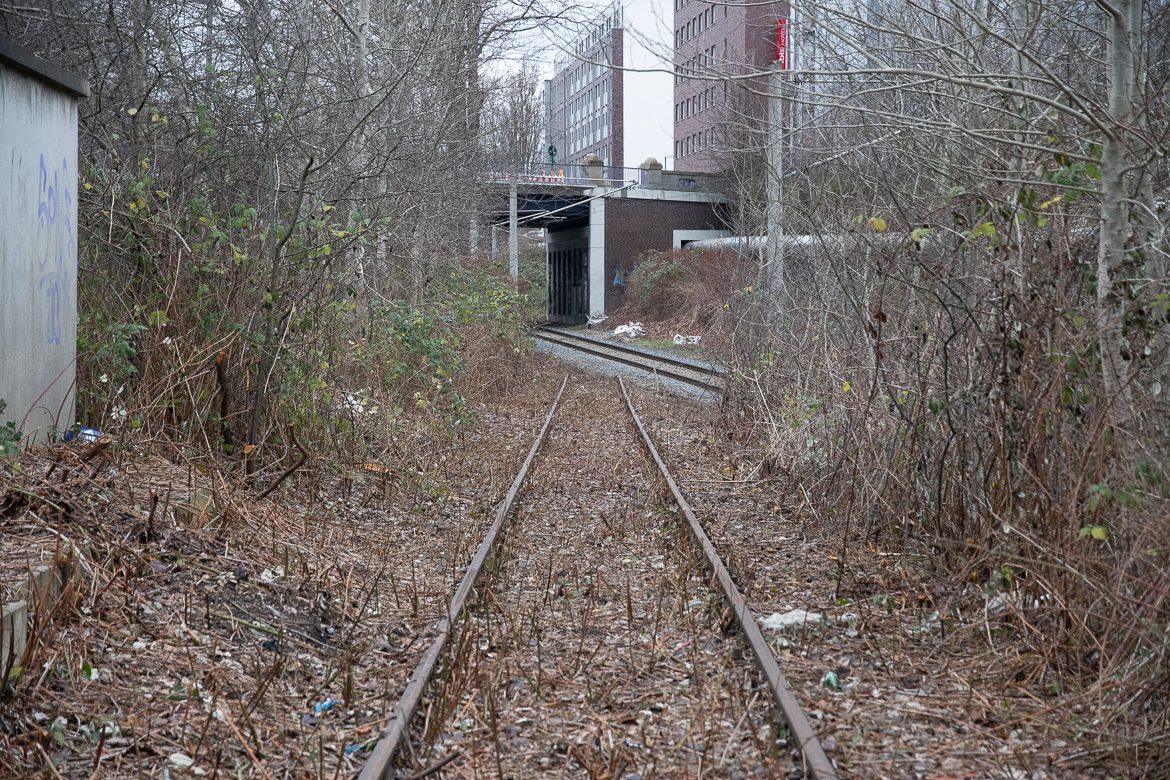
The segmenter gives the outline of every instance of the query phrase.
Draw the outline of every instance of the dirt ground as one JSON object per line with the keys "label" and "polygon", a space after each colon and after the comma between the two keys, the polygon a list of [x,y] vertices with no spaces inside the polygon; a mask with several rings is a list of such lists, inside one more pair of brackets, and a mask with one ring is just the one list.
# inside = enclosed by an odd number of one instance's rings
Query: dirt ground
{"label": "dirt ground", "polygon": [[[310,462],[266,499],[240,477],[214,480],[164,451],[111,449],[100,459],[82,464],[67,452],[36,450],[0,474],[0,572],[19,573],[29,540],[66,540],[83,551],[83,578],[65,619],[42,630],[0,705],[0,775],[7,777],[335,777],[356,775],[541,421],[565,365],[537,356],[531,373],[508,396],[474,401],[477,423],[462,433],[404,432],[381,469],[349,468],[339,477],[324,462]],[[610,378],[580,375],[522,496],[511,533],[459,650],[463,662],[427,724],[429,752],[416,754],[419,768],[459,753],[442,771],[450,776],[728,777],[787,773],[787,756],[767,726],[767,708],[733,636],[723,633],[718,607],[680,537],[676,517],[648,472]],[[976,586],[937,584],[926,559],[867,545],[847,535],[842,518],[814,518],[791,486],[751,478],[752,453],[721,434],[716,407],[642,389],[634,401],[760,621],[801,608],[819,615],[798,627],[766,630],[786,673],[843,777],[1000,778],[1157,776],[1157,770],[1093,752],[1093,708],[1019,675],[1008,609],[994,614]]]}

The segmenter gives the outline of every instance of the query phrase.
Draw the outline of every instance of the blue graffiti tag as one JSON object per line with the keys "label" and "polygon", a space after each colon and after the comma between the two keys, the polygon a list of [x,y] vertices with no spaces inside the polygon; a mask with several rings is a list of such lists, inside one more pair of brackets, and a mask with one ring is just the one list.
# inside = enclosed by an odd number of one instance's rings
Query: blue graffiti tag
{"label": "blue graffiti tag", "polygon": [[69,174],[68,161],[63,159],[59,168],[50,171],[42,153],[39,163],[39,183],[37,205],[38,243],[44,248],[37,260],[40,272],[39,287],[43,291],[47,308],[46,324],[47,344],[60,345],[62,340],[61,316],[62,298],[68,291],[68,266],[66,261],[75,245],[74,227],[72,221],[73,197],[69,187]]}

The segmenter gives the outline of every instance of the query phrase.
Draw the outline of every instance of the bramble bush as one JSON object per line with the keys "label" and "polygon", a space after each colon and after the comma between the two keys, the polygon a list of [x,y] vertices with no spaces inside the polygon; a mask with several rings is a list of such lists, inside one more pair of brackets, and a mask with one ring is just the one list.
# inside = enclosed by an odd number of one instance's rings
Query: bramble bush
{"label": "bramble bush", "polygon": [[[516,372],[507,370],[527,348],[524,300],[500,271],[486,266],[456,267],[435,279],[424,299],[410,303],[371,292],[368,281],[354,271],[356,260],[376,251],[365,240],[371,222],[358,211],[343,215],[323,200],[307,198],[298,217],[278,224],[238,199],[219,212],[208,197],[161,188],[144,162],[130,188],[89,174],[79,212],[85,239],[80,252],[78,358],[78,419],[129,440],[156,440],[228,467],[240,457],[261,468],[287,456],[290,428],[302,446],[352,462],[383,452],[398,426],[422,424],[438,431],[469,422],[465,393],[506,382]],[[122,192],[125,199],[112,212],[106,206]]]}

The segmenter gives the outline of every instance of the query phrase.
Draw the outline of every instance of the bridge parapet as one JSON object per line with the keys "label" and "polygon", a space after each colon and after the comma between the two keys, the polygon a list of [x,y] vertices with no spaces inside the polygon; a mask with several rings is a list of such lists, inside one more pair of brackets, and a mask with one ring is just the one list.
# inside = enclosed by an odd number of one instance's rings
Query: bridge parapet
{"label": "bridge parapet", "polygon": [[483,177],[492,184],[557,185],[582,188],[633,184],[644,189],[717,193],[726,191],[726,178],[715,174],[669,171],[647,167],[635,168],[574,163],[552,165],[547,162],[534,161],[530,162],[503,162],[489,163]]}
{"label": "bridge parapet", "polygon": [[609,166],[573,164],[551,164],[547,162],[501,162],[489,165],[485,173],[488,182],[502,184],[528,184],[561,185],[579,187],[610,186],[620,186],[624,184],[642,184],[647,172],[640,169]]}

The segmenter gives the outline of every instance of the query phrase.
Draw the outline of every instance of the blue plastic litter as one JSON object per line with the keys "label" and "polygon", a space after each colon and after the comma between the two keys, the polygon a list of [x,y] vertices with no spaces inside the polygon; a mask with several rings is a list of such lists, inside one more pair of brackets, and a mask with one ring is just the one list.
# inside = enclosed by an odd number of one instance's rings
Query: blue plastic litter
{"label": "blue plastic litter", "polygon": [[73,430],[69,430],[65,432],[63,439],[66,442],[76,441],[86,443],[94,443],[106,436],[106,434],[94,428],[82,427],[75,434]]}
{"label": "blue plastic litter", "polygon": [[328,699],[315,705],[314,706],[314,715],[320,715],[334,708],[338,702],[333,699]]}

